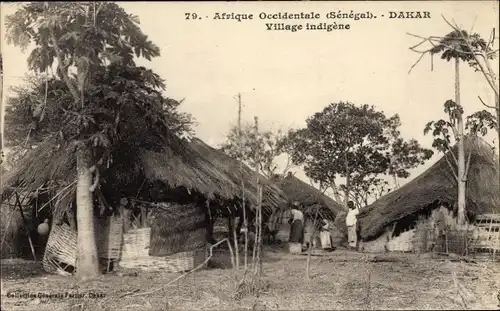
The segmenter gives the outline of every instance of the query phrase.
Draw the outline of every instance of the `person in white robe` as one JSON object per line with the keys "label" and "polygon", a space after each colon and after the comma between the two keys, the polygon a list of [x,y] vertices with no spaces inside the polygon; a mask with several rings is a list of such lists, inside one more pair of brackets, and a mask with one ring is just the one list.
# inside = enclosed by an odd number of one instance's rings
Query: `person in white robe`
{"label": "person in white robe", "polygon": [[348,232],[348,243],[349,247],[356,249],[357,247],[357,216],[359,213],[359,209],[355,207],[353,202],[349,200],[348,205],[349,210],[346,217],[346,224]]}
{"label": "person in white robe", "polygon": [[330,230],[330,223],[327,219],[323,219],[323,224],[321,228],[320,235],[321,244],[323,249],[326,250],[331,250],[332,248],[332,244]]}

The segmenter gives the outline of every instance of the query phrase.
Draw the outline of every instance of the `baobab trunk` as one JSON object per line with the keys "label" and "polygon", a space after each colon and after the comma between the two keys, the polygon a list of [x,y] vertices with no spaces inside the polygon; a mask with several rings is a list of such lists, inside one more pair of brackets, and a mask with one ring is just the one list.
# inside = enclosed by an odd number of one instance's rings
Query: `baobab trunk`
{"label": "baobab trunk", "polygon": [[339,191],[337,186],[334,180],[331,185],[332,190],[333,188],[333,194],[334,192],[335,200],[338,202],[336,203],[342,204],[342,199],[341,199]]}
{"label": "baobab trunk", "polygon": [[348,209],[348,203],[350,199],[349,197],[350,191],[350,175],[348,162],[347,155],[345,152],[344,157],[344,161],[346,177],[345,189],[344,206],[347,211]]}
{"label": "baobab trunk", "polygon": [[[467,176],[465,159],[464,140],[464,131],[463,116],[460,111],[457,117],[457,132],[458,166],[458,196],[457,200],[458,218],[458,225],[465,225],[466,194],[466,184]],[[459,109],[463,108],[462,107],[460,101],[460,90],[459,67],[459,60],[457,57],[455,60],[455,91],[456,103]]]}
{"label": "baobab trunk", "polygon": [[77,170],[77,209],[78,251],[76,277],[80,279],[87,279],[95,277],[99,275],[99,267],[94,227],[93,202],[92,195],[90,188],[92,185],[92,174],[90,170],[91,159],[90,152],[86,146],[76,150]]}

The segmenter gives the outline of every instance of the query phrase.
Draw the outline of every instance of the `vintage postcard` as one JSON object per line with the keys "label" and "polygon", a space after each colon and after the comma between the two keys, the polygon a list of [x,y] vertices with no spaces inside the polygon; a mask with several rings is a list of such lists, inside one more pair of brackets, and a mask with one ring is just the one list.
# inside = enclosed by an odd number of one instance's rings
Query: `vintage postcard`
{"label": "vintage postcard", "polygon": [[1,310],[277,310],[496,309],[500,308],[499,43],[499,2],[492,1],[298,1],[110,2],[2,2],[0,16],[0,104],[1,164],[0,168]]}

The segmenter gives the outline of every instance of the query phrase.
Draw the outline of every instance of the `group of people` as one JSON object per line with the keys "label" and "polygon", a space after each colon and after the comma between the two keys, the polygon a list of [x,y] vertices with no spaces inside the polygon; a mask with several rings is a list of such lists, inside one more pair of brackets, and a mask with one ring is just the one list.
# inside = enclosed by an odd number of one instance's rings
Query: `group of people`
{"label": "group of people", "polygon": [[325,250],[333,250],[330,232],[330,223],[328,219],[321,219],[315,227],[314,219],[310,217],[305,217],[302,211],[297,208],[297,203],[295,206],[290,210],[291,216],[288,221],[291,226],[289,242],[292,243],[301,243],[303,251],[308,249],[308,248],[316,246],[316,237],[319,233],[321,248]]}
{"label": "group of people", "polygon": [[[290,212],[291,215],[288,221],[291,226],[289,242],[292,243],[301,243],[303,249],[307,250],[310,247],[316,247],[316,237],[319,232],[319,238],[322,249],[329,251],[333,250],[333,245],[330,231],[334,225],[327,219],[322,219],[315,228],[314,221],[311,217],[305,217],[303,213],[298,208],[298,204],[296,201],[293,207],[291,207]],[[358,239],[357,216],[359,213],[359,209],[355,207],[353,202],[349,200],[348,205],[349,210],[346,216],[346,223],[348,239],[348,246],[352,249],[357,249]]]}
{"label": "group of people", "polygon": [[[330,251],[334,249],[331,232],[334,226],[330,220],[324,218],[314,221],[314,217],[306,216],[299,208],[299,203],[295,202],[284,209],[274,211],[263,228],[263,236],[268,244],[274,244],[276,240],[282,218],[287,218],[290,225],[290,230],[289,243],[301,243],[303,251],[312,247],[316,247],[320,246],[323,250]],[[357,249],[358,239],[357,215],[359,214],[359,210],[352,201],[348,201],[348,210],[345,221],[347,229],[348,247],[351,249]],[[253,242],[255,234],[255,227],[250,225],[249,232],[249,240]],[[318,241],[317,236],[321,245],[317,245]]]}

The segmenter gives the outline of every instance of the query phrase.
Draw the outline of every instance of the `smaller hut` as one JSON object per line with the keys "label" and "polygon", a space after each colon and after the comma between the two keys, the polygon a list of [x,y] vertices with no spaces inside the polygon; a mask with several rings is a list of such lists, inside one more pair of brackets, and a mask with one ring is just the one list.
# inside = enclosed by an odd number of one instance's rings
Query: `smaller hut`
{"label": "smaller hut", "polygon": [[[361,210],[358,216],[358,222],[361,241],[361,248],[369,252],[400,251],[414,251],[423,252],[431,250],[457,252],[462,253],[465,249],[466,240],[470,237],[460,236],[453,237],[451,233],[456,231],[456,222],[457,183],[446,158],[451,156],[447,153],[426,171],[398,189],[387,194],[367,207]],[[498,182],[498,163],[497,156],[486,142],[480,138],[468,138],[465,142],[466,152],[471,152],[469,173],[467,179],[466,206],[469,223],[473,224],[480,214],[500,213],[500,194]]]}
{"label": "smaller hut", "polygon": [[[255,171],[246,165],[220,151],[219,151],[197,138],[191,138],[190,146],[205,160],[222,172],[236,185],[237,191],[241,193],[241,178],[243,178],[245,189],[245,196],[252,206],[256,206],[258,202],[257,192],[257,179],[263,187],[262,196],[262,201],[263,213],[271,214],[273,210],[277,208],[287,200],[286,194],[270,180],[260,174],[256,175]],[[240,175],[240,167],[243,169]]]}
{"label": "smaller hut", "polygon": [[[284,192],[287,197],[288,202],[292,204],[296,202],[298,203],[297,207],[303,212],[305,217],[313,219],[316,213],[316,209],[319,208],[318,213],[318,219],[327,219],[332,222],[334,222],[338,215],[342,215],[345,210],[343,206],[310,185],[302,181],[289,172],[286,177],[276,176],[273,179],[277,186]],[[347,232],[340,227],[334,225],[331,231],[334,243],[338,245],[342,242]],[[286,241],[288,238],[289,226],[285,218],[283,219],[278,239]]]}
{"label": "smaller hut", "polygon": [[[262,208],[263,224],[267,220],[269,216],[287,202],[286,194],[271,180],[260,174],[256,174],[255,171],[245,164],[210,146],[198,138],[192,138],[190,142],[190,147],[198,153],[199,157],[225,174],[230,181],[235,185],[238,199],[228,204],[218,204],[213,206],[212,213],[213,218],[212,227],[217,221],[217,217],[222,216],[227,217],[227,232],[229,232],[229,239],[233,238],[231,232],[235,229],[238,236],[243,223],[243,215],[241,205],[241,199],[244,194],[246,216],[250,224],[255,220],[256,211],[256,207],[259,203],[258,192],[258,188],[262,187]],[[245,191],[242,195],[242,178]],[[237,217],[238,219],[237,224],[232,224]],[[259,187],[257,185],[258,180]]]}

